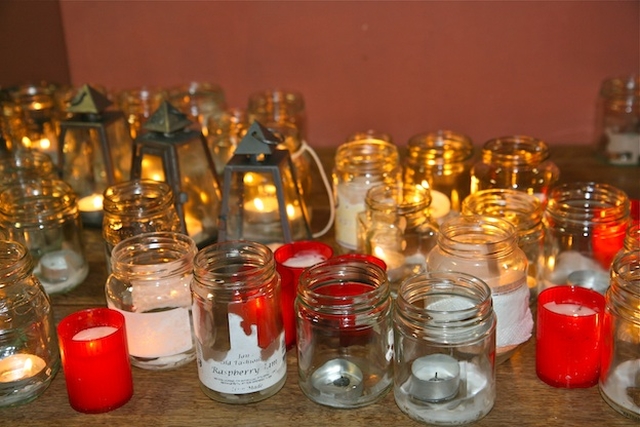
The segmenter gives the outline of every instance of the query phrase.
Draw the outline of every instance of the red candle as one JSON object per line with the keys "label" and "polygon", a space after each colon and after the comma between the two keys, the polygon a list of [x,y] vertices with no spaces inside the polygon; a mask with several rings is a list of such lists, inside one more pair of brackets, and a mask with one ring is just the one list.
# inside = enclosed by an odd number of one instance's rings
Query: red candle
{"label": "red candle", "polygon": [[77,312],[66,317],[61,321],[57,328],[62,362],[70,405],[77,411],[85,413],[98,413],[110,411],[127,403],[133,394],[133,384],[126,337],[124,316],[119,312],[106,308],[94,308]]}
{"label": "red candle", "polygon": [[328,245],[321,242],[311,241],[298,241],[281,245],[274,253],[277,270],[281,277],[281,304],[287,350],[295,345],[296,339],[296,322],[294,310],[294,302],[297,292],[299,277],[303,270],[308,267],[333,257],[333,249]]}
{"label": "red candle", "polygon": [[601,325],[605,304],[604,297],[596,291],[580,287],[563,285],[549,288],[539,294],[537,303],[536,362],[536,371],[539,378],[546,383],[555,387],[576,388],[597,385],[600,365]]}

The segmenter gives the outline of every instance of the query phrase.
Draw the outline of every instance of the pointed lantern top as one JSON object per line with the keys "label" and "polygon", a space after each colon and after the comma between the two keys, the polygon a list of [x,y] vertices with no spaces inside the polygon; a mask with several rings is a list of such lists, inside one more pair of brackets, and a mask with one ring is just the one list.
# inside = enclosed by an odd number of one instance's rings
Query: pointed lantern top
{"label": "pointed lantern top", "polygon": [[184,129],[192,123],[187,117],[187,116],[165,100],[160,106],[149,118],[142,127],[146,130],[168,134]]}
{"label": "pointed lantern top", "polygon": [[105,97],[102,93],[90,86],[85,84],[75,95],[66,110],[71,113],[81,113],[98,114],[104,111],[105,109],[113,103]]}
{"label": "pointed lantern top", "polygon": [[261,155],[268,155],[272,154],[274,149],[281,141],[279,137],[278,137],[267,128],[262,125],[257,121],[254,121],[248,129],[245,135],[236,148],[235,154],[244,155],[252,155],[256,156]]}

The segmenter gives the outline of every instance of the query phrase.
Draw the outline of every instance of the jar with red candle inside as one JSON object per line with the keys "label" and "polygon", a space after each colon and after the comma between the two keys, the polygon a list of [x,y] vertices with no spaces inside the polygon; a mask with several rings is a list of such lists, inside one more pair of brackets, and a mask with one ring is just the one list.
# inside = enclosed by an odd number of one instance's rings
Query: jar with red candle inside
{"label": "jar with red candle inside", "polygon": [[204,248],[194,257],[194,275],[192,283],[194,333],[196,337],[196,355],[201,389],[208,397],[219,402],[241,404],[261,401],[273,395],[281,389],[286,379],[286,347],[280,301],[280,279],[272,251],[265,245],[255,242],[238,240],[215,243]]}
{"label": "jar with red candle inside", "polygon": [[392,385],[393,335],[391,320],[391,296],[386,273],[378,264],[360,259],[334,258],[305,269],[301,274],[295,306],[297,317],[297,341],[299,385],[304,394],[312,401],[326,406],[340,408],[355,408],[371,404],[383,397]]}

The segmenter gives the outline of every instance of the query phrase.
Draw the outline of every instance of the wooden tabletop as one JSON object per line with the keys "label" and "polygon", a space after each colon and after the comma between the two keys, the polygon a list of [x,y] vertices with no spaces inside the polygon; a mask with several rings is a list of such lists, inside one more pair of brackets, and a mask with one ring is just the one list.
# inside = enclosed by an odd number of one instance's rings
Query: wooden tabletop
{"label": "wooden tabletop", "polygon": [[[133,367],[134,393],[132,399],[124,406],[108,413],[92,415],[77,413],[68,404],[64,374],[61,369],[48,389],[33,402],[17,407],[0,409],[0,426],[76,426],[107,425],[152,426],[409,426],[423,425],[408,418],[396,406],[392,392],[376,403],[360,409],[336,409],[320,406],[304,396],[298,387],[295,350],[287,354],[288,372],[286,384],[277,394],[259,403],[240,406],[218,403],[206,397],[199,387],[197,370],[195,362],[174,370],[154,372]],[[497,367],[497,396],[493,410],[473,426],[577,426],[638,427],[638,422],[623,417],[607,405],[601,397],[597,386],[586,389],[563,389],[550,387],[538,379],[535,372],[535,341],[533,337],[507,361]],[[627,192],[630,198],[640,199],[640,167],[619,167],[607,165],[597,160],[588,145],[551,147],[551,159],[561,168],[561,182],[580,181],[606,182]],[[104,285],[107,277],[103,241],[99,229],[84,229],[83,234],[90,272],[85,282],[69,293],[51,297],[56,324],[66,315],[87,307],[105,306]],[[314,205],[314,230],[321,230],[327,217],[327,206],[320,206],[324,191],[321,185],[316,185],[318,205]],[[326,172],[330,174],[335,149],[317,150]],[[331,231],[323,240],[332,242]],[[321,182],[315,175],[314,184]]]}

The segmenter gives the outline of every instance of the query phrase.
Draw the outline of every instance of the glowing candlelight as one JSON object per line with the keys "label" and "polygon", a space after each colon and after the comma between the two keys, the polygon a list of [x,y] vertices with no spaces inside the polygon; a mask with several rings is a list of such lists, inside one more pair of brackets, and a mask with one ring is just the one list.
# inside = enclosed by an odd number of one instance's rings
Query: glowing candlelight
{"label": "glowing candlelight", "polygon": [[78,207],[81,212],[95,212],[103,210],[103,196],[100,194],[93,194],[82,198],[78,200]]}
{"label": "glowing candlelight", "polygon": [[0,383],[7,383],[22,380],[33,377],[43,370],[46,365],[45,361],[41,358],[35,355],[19,353],[21,354],[14,354],[0,360]]}

